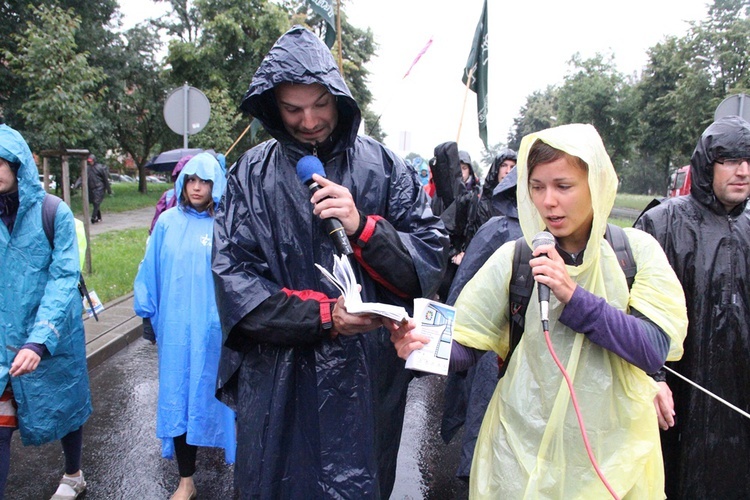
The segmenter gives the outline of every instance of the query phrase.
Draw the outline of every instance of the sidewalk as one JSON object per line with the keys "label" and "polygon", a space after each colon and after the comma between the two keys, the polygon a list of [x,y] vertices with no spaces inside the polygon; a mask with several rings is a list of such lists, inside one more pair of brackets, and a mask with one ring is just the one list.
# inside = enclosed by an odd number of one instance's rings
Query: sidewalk
{"label": "sidewalk", "polygon": [[[99,322],[93,318],[85,318],[84,322],[88,368],[92,369],[129,344],[141,338],[142,332],[142,320],[133,313],[133,294],[131,293],[105,304],[102,312],[98,314]],[[148,229],[154,214],[154,207],[119,213],[104,214],[103,221],[91,226],[91,236],[107,232],[141,228]]]}

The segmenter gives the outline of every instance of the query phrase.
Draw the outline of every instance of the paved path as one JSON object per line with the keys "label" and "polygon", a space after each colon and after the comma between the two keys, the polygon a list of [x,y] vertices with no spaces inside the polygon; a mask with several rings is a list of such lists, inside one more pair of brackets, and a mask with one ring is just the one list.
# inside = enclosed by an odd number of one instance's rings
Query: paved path
{"label": "paved path", "polygon": [[130,229],[145,228],[149,228],[155,212],[155,207],[148,207],[140,209],[117,213],[103,213],[103,221],[90,225],[90,234],[93,236],[107,232]]}
{"label": "paved path", "polygon": [[[104,305],[104,310],[99,315],[99,322],[92,318],[84,319],[87,359],[90,370],[130,343],[140,338],[142,333],[141,326],[142,320],[133,313],[133,294],[131,293],[123,297],[118,298]],[[149,229],[154,213],[154,207],[145,208],[119,213],[104,213],[102,222],[89,226],[92,237],[106,232],[140,228]]]}

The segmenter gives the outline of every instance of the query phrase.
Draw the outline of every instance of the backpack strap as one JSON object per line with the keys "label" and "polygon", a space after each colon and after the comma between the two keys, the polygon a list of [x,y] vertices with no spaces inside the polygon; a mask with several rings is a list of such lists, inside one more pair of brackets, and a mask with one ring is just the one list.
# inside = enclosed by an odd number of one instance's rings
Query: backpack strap
{"label": "backpack strap", "polygon": [[[516,240],[509,291],[509,299],[511,319],[509,329],[509,351],[499,371],[499,377],[503,376],[507,368],[511,356],[520,341],[525,328],[525,315],[535,283],[529,262],[532,257],[532,251],[522,236]],[[605,233],[605,238],[612,247],[626,278],[629,290],[631,289],[637,272],[637,268],[627,236],[621,227],[608,223]]]}
{"label": "backpack strap", "polygon": [[499,377],[503,376],[507,368],[509,360],[520,340],[525,328],[525,315],[534,286],[534,281],[532,272],[529,262],[532,256],[532,251],[523,237],[516,239],[512,271],[509,289],[509,298],[511,319],[509,329],[510,336],[509,341],[509,350],[500,369]]}
{"label": "backpack strap", "polygon": [[56,212],[59,205],[62,200],[59,197],[46,193],[42,203],[42,223],[44,232],[52,249],[54,249],[54,238],[55,232],[54,227]]}
{"label": "backpack strap", "polygon": [[608,222],[605,234],[605,239],[609,242],[615,253],[618,261],[626,277],[629,291],[631,289],[637,272],[637,268],[627,236],[622,228]]}

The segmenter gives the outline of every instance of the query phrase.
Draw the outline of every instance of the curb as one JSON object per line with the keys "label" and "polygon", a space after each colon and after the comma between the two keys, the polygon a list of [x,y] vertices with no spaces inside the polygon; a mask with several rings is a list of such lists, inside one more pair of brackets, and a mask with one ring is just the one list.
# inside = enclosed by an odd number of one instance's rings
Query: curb
{"label": "curb", "polygon": [[92,318],[84,318],[84,325],[86,340],[86,351],[87,365],[89,370],[98,366],[104,361],[128,345],[136,341],[142,337],[142,319],[133,313],[133,292],[127,295],[113,300],[104,305],[104,311],[100,313],[98,322]]}

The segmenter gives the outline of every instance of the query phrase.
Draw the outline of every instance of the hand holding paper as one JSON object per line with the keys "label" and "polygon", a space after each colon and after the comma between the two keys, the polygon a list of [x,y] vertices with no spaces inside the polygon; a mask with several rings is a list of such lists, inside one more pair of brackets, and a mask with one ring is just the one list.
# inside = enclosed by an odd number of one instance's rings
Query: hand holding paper
{"label": "hand holding paper", "polygon": [[381,316],[392,319],[399,322],[408,320],[409,316],[403,307],[389,304],[377,303],[368,303],[362,302],[359,286],[350,263],[347,256],[343,255],[334,255],[334,264],[333,273],[329,272],[319,264],[315,264],[324,276],[340,290],[345,302],[346,309],[348,313],[357,315],[366,314],[372,314]]}

